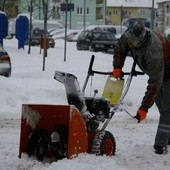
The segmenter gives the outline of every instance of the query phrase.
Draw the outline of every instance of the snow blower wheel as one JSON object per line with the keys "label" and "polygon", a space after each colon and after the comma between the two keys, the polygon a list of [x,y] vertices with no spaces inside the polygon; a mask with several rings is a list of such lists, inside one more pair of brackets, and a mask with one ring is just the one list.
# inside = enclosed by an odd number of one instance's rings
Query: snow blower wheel
{"label": "snow blower wheel", "polygon": [[104,131],[101,131],[97,132],[97,133],[93,141],[91,149],[91,153],[97,155],[103,155],[110,156],[115,155],[116,149],[116,144],[115,139],[112,134],[108,131],[102,130]]}
{"label": "snow blower wheel", "polygon": [[56,143],[52,143],[52,142],[51,140],[51,144],[50,148],[54,156],[57,160],[60,160],[66,157],[67,157],[68,143],[68,126],[67,126],[63,124],[58,124],[60,125],[55,126],[53,130],[53,132],[57,132],[59,135],[59,141]]}
{"label": "snow blower wheel", "polygon": [[36,146],[38,142],[42,136],[44,134],[48,134],[48,131],[44,129],[37,129],[33,131],[28,138],[27,142],[26,151],[26,152],[30,158],[33,154],[34,156],[34,154],[36,147]]}
{"label": "snow blower wheel", "polygon": [[37,160],[42,161],[43,161],[43,160],[46,155],[48,149],[48,145],[50,141],[50,136],[47,134],[43,134],[39,141],[38,142],[36,148],[35,153]]}

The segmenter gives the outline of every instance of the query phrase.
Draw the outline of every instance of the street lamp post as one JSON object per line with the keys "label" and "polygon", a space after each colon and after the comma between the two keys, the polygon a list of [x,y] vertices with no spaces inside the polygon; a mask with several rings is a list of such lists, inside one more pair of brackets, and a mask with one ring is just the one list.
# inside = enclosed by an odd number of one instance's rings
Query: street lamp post
{"label": "street lamp post", "polygon": [[120,16],[121,28],[121,34],[122,32],[122,26],[123,14],[123,6],[121,4],[121,12]]}
{"label": "street lamp post", "polygon": [[32,0],[30,0],[29,13],[30,11],[30,17],[29,30],[29,34],[28,47],[28,54],[30,54],[31,50],[31,46],[32,32],[32,15],[33,9]]}
{"label": "street lamp post", "polygon": [[39,17],[39,21],[41,18],[41,12],[40,3],[41,5],[40,0],[39,1],[39,15],[38,13]]}
{"label": "street lamp post", "polygon": [[151,15],[151,28],[153,31],[154,27],[154,21],[155,15],[154,4],[154,0],[152,0],[152,4]]}
{"label": "street lamp post", "polygon": [[67,46],[66,48],[67,44],[67,21],[68,7],[68,0],[66,0],[66,4],[65,17],[65,37],[64,50],[64,61],[66,61],[66,50]]}
{"label": "street lamp post", "polygon": [[[70,25],[70,30],[72,27],[72,22],[71,24],[72,20],[72,11],[70,9],[70,17],[69,21]],[[69,3],[71,4],[71,0],[70,1]]]}
{"label": "street lamp post", "polygon": [[44,45],[43,60],[43,69],[41,70],[45,71],[45,59],[47,56],[47,42],[46,44],[47,38],[46,40],[47,36],[47,19],[48,5],[48,0],[44,0],[43,5],[44,9],[43,7],[44,11],[44,38],[43,36],[44,40]]}
{"label": "street lamp post", "polygon": [[86,0],[84,0],[84,7],[83,20],[83,27],[85,31],[86,28]]}
{"label": "street lamp post", "polygon": [[104,5],[105,3],[104,11],[104,24],[107,25],[107,18],[108,20],[107,15],[107,0],[105,0],[105,1]]}

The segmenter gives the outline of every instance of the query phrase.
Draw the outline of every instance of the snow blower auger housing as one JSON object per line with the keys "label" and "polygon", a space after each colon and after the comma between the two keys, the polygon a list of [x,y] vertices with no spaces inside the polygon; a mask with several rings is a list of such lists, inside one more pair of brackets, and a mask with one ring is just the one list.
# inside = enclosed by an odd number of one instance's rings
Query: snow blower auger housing
{"label": "snow blower auger housing", "polygon": [[45,156],[51,157],[52,156],[56,157],[57,159],[61,159],[66,157],[69,158],[79,153],[88,151],[88,143],[87,134],[84,121],[77,108],[73,105],[43,105],[23,104],[22,107],[21,130],[20,140],[19,157],[21,158],[21,153],[27,153],[29,156],[34,155],[36,156],[38,160],[42,161]]}

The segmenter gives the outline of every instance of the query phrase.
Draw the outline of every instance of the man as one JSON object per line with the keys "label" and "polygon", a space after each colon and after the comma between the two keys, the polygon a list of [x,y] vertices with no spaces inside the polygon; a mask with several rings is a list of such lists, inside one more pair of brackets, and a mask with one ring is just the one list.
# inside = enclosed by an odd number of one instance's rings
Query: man
{"label": "man", "polygon": [[112,73],[115,78],[121,78],[123,75],[122,68],[124,64],[126,57],[130,51],[132,56],[136,61],[141,70],[149,76],[148,85],[144,96],[140,106],[135,117],[138,121],[138,123],[146,119],[147,114],[148,110],[153,104],[155,102],[157,106],[160,113],[160,118],[154,145],[155,153],[160,154],[164,154],[170,138],[170,78],[170,41],[161,36],[157,33],[149,29],[144,27],[143,23],[139,21],[136,21],[124,32],[119,40],[117,45],[114,50],[113,65],[114,68]]}

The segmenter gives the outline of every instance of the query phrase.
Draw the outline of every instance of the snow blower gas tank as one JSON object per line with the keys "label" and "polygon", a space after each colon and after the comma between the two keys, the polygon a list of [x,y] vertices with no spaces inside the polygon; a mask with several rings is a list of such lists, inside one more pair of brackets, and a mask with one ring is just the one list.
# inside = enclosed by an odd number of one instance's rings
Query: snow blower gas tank
{"label": "snow blower gas tank", "polygon": [[122,79],[115,79],[114,77],[110,76],[109,75],[106,81],[102,96],[104,98],[110,101],[110,104],[113,106],[118,102],[122,94],[124,85],[124,80]]}

